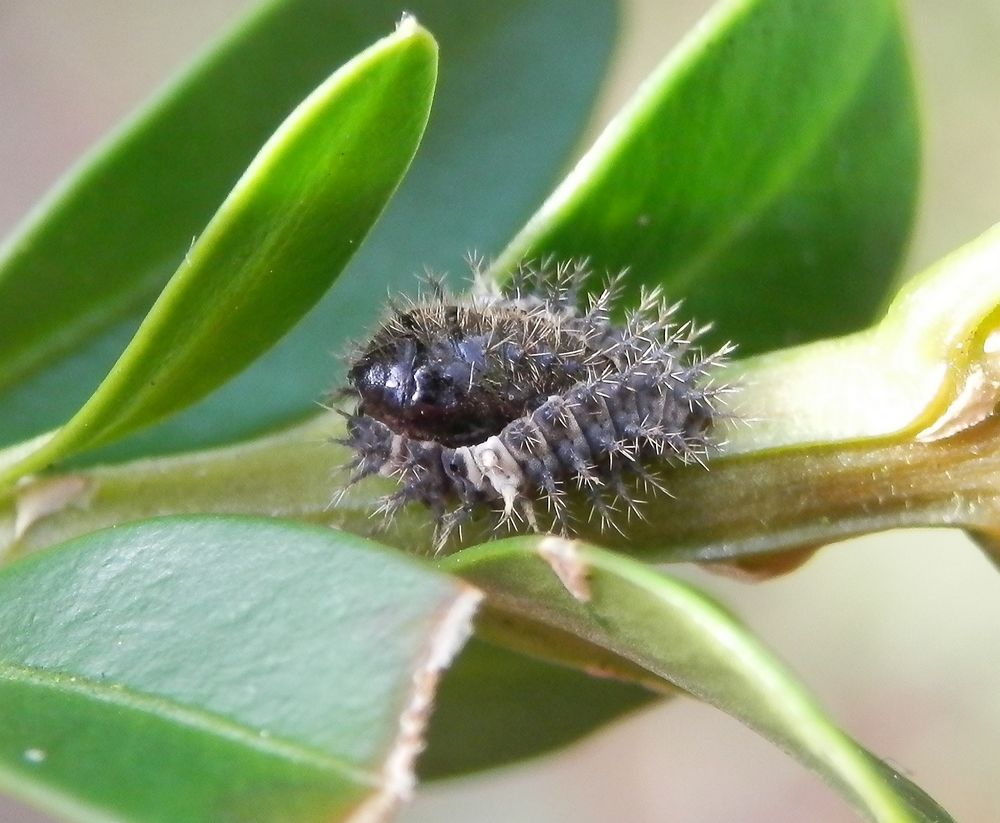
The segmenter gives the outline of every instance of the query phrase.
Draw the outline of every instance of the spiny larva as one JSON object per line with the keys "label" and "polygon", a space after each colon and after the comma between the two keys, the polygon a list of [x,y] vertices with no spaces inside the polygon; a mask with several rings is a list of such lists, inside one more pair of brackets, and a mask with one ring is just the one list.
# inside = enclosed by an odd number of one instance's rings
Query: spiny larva
{"label": "spiny larva", "polygon": [[711,445],[710,431],[719,414],[716,399],[729,388],[712,384],[705,376],[731,352],[731,345],[705,357],[693,344],[706,329],[672,322],[679,305],[665,302],[658,288],[643,293],[639,305],[617,322],[612,317],[623,279],[611,277],[604,291],[583,301],[580,293],[591,272],[581,263],[521,268],[502,291],[475,266],[475,288],[467,295],[448,294],[440,281],[431,281],[431,294],[392,305],[374,335],[353,354],[344,395],[355,398],[356,408],[347,416],[347,436],[340,441],[354,450],[350,485],[374,473],[398,479],[399,490],[382,500],[378,512],[388,520],[404,505],[418,501],[431,509],[437,520],[436,548],[441,551],[452,532],[483,507],[495,510],[499,526],[522,520],[538,531],[537,505],[545,505],[559,530],[573,532],[566,489],[578,488],[604,526],[620,527],[617,512],[640,513],[631,477],[663,491],[653,473],[663,462],[702,462]]}

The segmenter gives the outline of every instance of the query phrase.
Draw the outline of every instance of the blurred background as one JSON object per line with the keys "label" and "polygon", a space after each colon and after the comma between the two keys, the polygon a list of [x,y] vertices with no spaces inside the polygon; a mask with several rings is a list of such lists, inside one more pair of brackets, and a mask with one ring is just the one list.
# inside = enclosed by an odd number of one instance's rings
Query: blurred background
{"label": "blurred background", "polygon": [[[946,530],[910,530],[853,540],[830,547],[793,575],[764,584],[742,584],[696,569],[680,570],[736,611],[799,674],[847,731],[931,793],[960,821],[1000,822],[1000,575],[961,534]],[[727,716],[690,700],[677,700],[627,718],[559,754],[465,780],[427,786],[401,817],[404,823],[456,821],[541,823],[615,821],[849,821],[857,818],[818,779]],[[10,230],[66,167],[212,37],[253,3],[248,0],[86,0],[0,0],[0,235]],[[922,206],[906,269],[915,272],[1000,220],[1000,6],[997,0],[906,0],[926,129]],[[617,63],[593,124],[594,134],[663,55],[710,5],[708,0],[631,0],[625,3],[624,36]],[[49,819],[0,799],[0,821],[39,823]]]}

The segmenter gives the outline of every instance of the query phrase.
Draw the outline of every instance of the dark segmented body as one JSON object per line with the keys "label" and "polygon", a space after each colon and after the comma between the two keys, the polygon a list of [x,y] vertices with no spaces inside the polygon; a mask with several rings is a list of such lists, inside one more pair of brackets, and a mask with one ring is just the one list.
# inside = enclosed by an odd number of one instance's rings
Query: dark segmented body
{"label": "dark segmented body", "polygon": [[607,492],[636,510],[626,479],[631,475],[653,483],[649,470],[662,460],[701,461],[709,446],[709,432],[716,413],[713,400],[723,389],[705,387],[703,377],[729,350],[704,358],[690,344],[699,332],[689,325],[677,328],[669,321],[676,307],[663,304],[657,291],[649,293],[621,325],[609,316],[615,293],[613,285],[581,312],[577,308],[577,291],[586,273],[580,266],[559,268],[551,275],[523,271],[509,295],[480,291],[464,301],[438,292],[433,299],[394,311],[354,362],[350,392],[359,398],[358,410],[349,416],[346,443],[356,451],[352,482],[374,473],[397,477],[401,488],[382,503],[386,517],[408,502],[420,502],[433,509],[440,523],[438,545],[478,507],[502,504],[501,521],[520,516],[537,529],[535,502],[545,502],[562,530],[571,528],[565,497],[568,484],[580,487],[603,522],[617,526]]}

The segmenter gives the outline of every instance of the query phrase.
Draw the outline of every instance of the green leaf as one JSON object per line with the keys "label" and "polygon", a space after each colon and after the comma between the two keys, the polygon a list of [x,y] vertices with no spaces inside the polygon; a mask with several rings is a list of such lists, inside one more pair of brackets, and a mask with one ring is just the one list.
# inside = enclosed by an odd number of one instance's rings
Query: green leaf
{"label": "green leaf", "polygon": [[752,428],[734,427],[727,450],[733,455],[752,451],[795,448],[822,443],[858,441],[904,435],[937,439],[980,422],[993,412],[998,393],[997,336],[1000,321],[1000,224],[909,281],[896,295],[881,322],[860,333],[755,357],[735,365],[732,377],[741,383],[739,412],[755,420]]}
{"label": "green leaf", "polygon": [[685,298],[687,312],[715,323],[715,340],[736,340],[743,355],[856,329],[870,321],[887,293],[907,237],[915,207],[919,145],[911,76],[895,0],[832,4],[826,0],[731,0],[719,4],[650,78],[504,252],[494,268],[501,273],[525,258],[553,255],[559,258],[588,257],[597,270],[629,269],[628,284],[633,297],[642,283],[663,283],[672,298]]}
{"label": "green leaf", "polygon": [[[677,470],[667,476],[673,498],[659,497],[643,510],[647,520],[629,525],[627,538],[611,533],[600,538],[605,545],[620,546],[648,560],[752,561],[749,571],[766,574],[785,570],[787,558],[770,561],[763,554],[813,548],[855,535],[904,526],[959,526],[975,531],[988,546],[1000,535],[1000,415],[1000,236],[999,225],[904,285],[881,322],[864,332],[761,355],[732,365],[727,377],[740,388],[733,407],[739,421],[724,430],[725,446],[708,470]],[[581,523],[583,536],[598,540],[597,531]]]}
{"label": "green leaf", "polygon": [[417,765],[422,779],[437,779],[457,776],[512,763],[566,746],[603,725],[658,698],[653,692],[621,680],[601,678],[539,660],[473,639],[444,677],[428,733],[428,748]]}
{"label": "green leaf", "polygon": [[[864,332],[737,361],[723,377],[739,387],[732,409],[738,419],[718,434],[727,443],[704,470],[699,466],[664,468],[663,479],[673,496],[658,495],[642,508],[644,519],[623,523],[624,535],[577,518],[577,535],[655,562],[702,561],[751,562],[755,574],[788,570],[798,558],[776,558],[776,566],[762,555],[816,547],[854,535],[900,526],[959,526],[975,531],[985,543],[995,545],[1000,531],[1000,418],[994,412],[1000,402],[1000,225],[905,285],[881,323]],[[92,470],[19,488],[20,499],[0,505],[0,553],[26,551],[123,520],[178,511],[274,512],[370,534],[379,524],[369,516],[393,482],[380,478],[358,485],[346,499],[330,502],[344,478],[335,471],[350,455],[332,445],[320,450],[313,445],[342,435],[337,417],[328,414],[275,437],[218,451]],[[431,516],[421,507],[409,507],[380,539],[409,550],[430,544]],[[465,531],[472,544],[488,538],[491,527],[485,518]],[[64,483],[79,484],[77,495],[59,503]],[[794,505],[789,505],[789,485],[794,486]]]}
{"label": "green leaf", "polygon": [[[723,710],[774,742],[820,775],[870,819],[881,821],[948,821],[948,815],[919,789],[860,747],[828,719],[809,694],[738,621],[689,585],[662,575],[628,558],[582,544],[551,537],[510,539],[467,549],[441,561],[440,566],[473,582],[487,594],[487,608],[479,623],[488,636],[517,649],[524,643],[523,624],[534,625],[536,634],[531,650],[539,649],[538,636],[550,630],[553,654],[565,660],[564,638],[569,634],[634,663],[652,674]],[[589,662],[581,656],[579,666]]]}
{"label": "green leaf", "polygon": [[325,292],[367,233],[404,174],[419,143],[429,113],[435,80],[437,49],[432,37],[409,17],[397,29],[336,72],[291,114],[255,159],[184,260],[106,380],[68,423],[0,481],[40,469],[84,448],[106,442],[154,422],[198,400],[254,360],[288,330]]}
{"label": "green leaf", "polygon": [[347,534],[267,520],[201,518],[148,521],[92,535],[9,567],[0,574],[0,782],[5,790],[74,820],[191,821],[243,820],[270,821],[343,820],[362,803],[386,803],[407,790],[406,771],[439,667],[462,642],[478,593],[404,557]]}
{"label": "green leaf", "polygon": [[[0,370],[0,443],[11,443],[57,426],[80,407],[116,360],[161,287],[258,149],[290,110],[329,73],[397,22],[401,5],[383,0],[271,0],[70,175],[0,252]],[[485,6],[458,4],[451,0],[415,0],[405,6],[435,32],[447,55],[436,98],[435,116],[410,175],[382,221],[333,293],[286,339],[239,378],[187,413],[102,453],[105,460],[228,442],[305,415],[332,384],[337,367],[330,353],[371,324],[387,289],[410,288],[422,266],[454,267],[467,249],[497,249],[552,184],[579,132],[605,68],[616,29],[613,1],[598,0],[582,7],[571,0],[518,0]],[[573,19],[573,36],[566,36],[566,19]]]}

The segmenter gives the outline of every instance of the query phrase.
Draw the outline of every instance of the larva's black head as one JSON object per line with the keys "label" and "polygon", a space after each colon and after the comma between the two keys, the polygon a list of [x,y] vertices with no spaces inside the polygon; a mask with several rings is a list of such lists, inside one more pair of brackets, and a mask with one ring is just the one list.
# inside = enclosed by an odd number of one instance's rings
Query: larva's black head
{"label": "larva's black head", "polygon": [[378,419],[395,431],[422,440],[433,440],[451,447],[477,443],[498,432],[510,421],[523,413],[524,400],[499,391],[491,377],[496,368],[494,353],[487,351],[488,341],[483,335],[452,334],[432,335],[413,334],[378,335],[349,371],[349,381],[360,397],[359,413]]}

